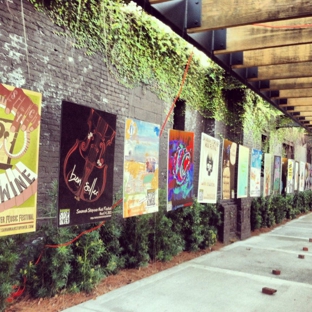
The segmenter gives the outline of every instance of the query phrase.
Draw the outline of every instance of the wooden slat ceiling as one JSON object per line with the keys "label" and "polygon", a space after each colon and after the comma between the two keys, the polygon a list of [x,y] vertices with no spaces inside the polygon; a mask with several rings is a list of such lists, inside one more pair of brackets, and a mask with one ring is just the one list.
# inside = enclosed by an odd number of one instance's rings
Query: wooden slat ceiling
{"label": "wooden slat ceiling", "polygon": [[205,53],[222,67],[281,111],[309,131],[312,130],[312,0],[306,0],[152,0],[137,0],[136,2],[145,10],[168,25],[181,36]]}

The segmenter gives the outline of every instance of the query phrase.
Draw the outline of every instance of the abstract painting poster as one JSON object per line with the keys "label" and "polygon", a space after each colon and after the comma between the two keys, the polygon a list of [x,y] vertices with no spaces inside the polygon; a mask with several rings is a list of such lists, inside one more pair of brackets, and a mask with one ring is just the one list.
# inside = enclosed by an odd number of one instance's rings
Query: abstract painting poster
{"label": "abstract painting poster", "polygon": [[218,174],[219,168],[220,141],[202,132],[201,137],[200,165],[199,173],[198,194],[198,202],[203,203],[217,203]]}
{"label": "abstract painting poster", "polygon": [[168,156],[167,190],[167,210],[169,211],[184,207],[191,206],[193,203],[193,192],[194,170],[193,154],[194,152],[194,133],[184,131],[169,129]]}
{"label": "abstract painting poster", "polygon": [[40,119],[42,95],[39,93],[9,86],[0,83],[0,195],[1,199],[0,208],[0,236],[32,232],[36,231],[37,194],[38,176],[38,162],[40,131]]}
{"label": "abstract painting poster", "polygon": [[282,163],[282,167],[281,184],[281,194],[286,194],[287,190],[287,183],[288,167],[288,160],[287,158],[283,158],[281,159]]}
{"label": "abstract painting poster", "polygon": [[304,191],[305,181],[305,162],[300,161],[299,166],[299,190],[300,192]]}
{"label": "abstract painting poster", "polygon": [[281,192],[281,173],[282,167],[281,160],[281,156],[274,156],[273,175],[273,191],[274,195],[280,194]]}
{"label": "abstract painting poster", "polygon": [[237,144],[224,138],[223,143],[223,147],[222,170],[222,198],[225,199],[234,199],[235,197],[235,176],[236,170],[237,148]]}
{"label": "abstract painting poster", "polygon": [[110,218],[112,212],[113,188],[114,151],[116,127],[116,116],[105,112],[88,107],[68,102],[63,102],[61,116],[61,141],[59,185],[58,223],[59,227],[90,223],[94,223],[105,220]]}
{"label": "abstract painting poster", "polygon": [[249,157],[250,149],[247,147],[240,145],[239,144],[238,161],[238,171],[237,194],[237,198],[243,198],[248,196],[248,188],[249,168]]}
{"label": "abstract painting poster", "polygon": [[252,149],[251,154],[250,183],[250,196],[253,197],[260,197],[261,195],[261,166],[263,154],[262,150]]}
{"label": "abstract painting poster", "polygon": [[294,191],[298,191],[299,183],[299,173],[300,175],[299,168],[299,162],[297,161],[295,161],[294,172]]}
{"label": "abstract painting poster", "polygon": [[289,193],[293,193],[294,191],[294,177],[295,161],[291,159],[288,159],[288,163],[287,178],[287,188],[286,192]]}
{"label": "abstract painting poster", "polygon": [[159,162],[159,125],[154,124],[134,119],[126,119],[125,126],[124,168],[123,183],[123,192],[124,196],[123,201],[123,216],[124,218],[158,211],[158,184]]}
{"label": "abstract painting poster", "polygon": [[265,153],[264,156],[264,175],[263,196],[265,197],[270,195],[271,193],[271,186],[272,168],[272,155],[267,153]]}

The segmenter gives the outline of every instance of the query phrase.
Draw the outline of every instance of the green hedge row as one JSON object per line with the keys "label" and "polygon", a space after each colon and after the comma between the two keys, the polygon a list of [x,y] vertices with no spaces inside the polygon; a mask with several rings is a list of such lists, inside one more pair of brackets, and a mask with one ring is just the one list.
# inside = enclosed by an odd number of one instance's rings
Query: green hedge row
{"label": "green hedge row", "polygon": [[64,292],[91,291],[100,280],[108,275],[117,273],[121,268],[134,268],[147,265],[150,260],[167,261],[182,251],[195,251],[213,245],[217,240],[217,232],[221,222],[221,216],[216,205],[204,205],[194,202],[193,206],[169,212],[165,210],[166,205],[165,192],[160,189],[160,208],[158,213],[123,219],[121,207],[115,208],[112,218],[103,225],[100,229],[84,235],[70,245],[57,248],[43,248],[48,244],[60,244],[70,241],[83,231],[91,228],[95,225],[81,226],[76,226],[58,229],[52,222],[41,228],[35,233],[0,238],[0,311],[4,309],[6,303],[6,299],[12,291],[12,285],[18,284],[23,280],[23,276],[27,277],[26,290],[34,297],[48,297]]}
{"label": "green hedge row", "polygon": [[312,210],[312,190],[307,190],[309,191],[300,192],[293,194],[269,196],[264,198],[264,197],[257,198],[253,199],[251,206],[251,214],[250,218],[252,231],[264,227],[270,227],[274,225],[279,224],[285,219],[293,219],[301,213],[305,213]]}

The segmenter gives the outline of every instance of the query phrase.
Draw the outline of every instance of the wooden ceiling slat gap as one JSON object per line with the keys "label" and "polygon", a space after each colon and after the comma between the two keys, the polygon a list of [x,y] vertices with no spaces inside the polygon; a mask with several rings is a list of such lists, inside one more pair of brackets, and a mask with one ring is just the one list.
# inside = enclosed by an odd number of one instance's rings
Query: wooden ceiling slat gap
{"label": "wooden ceiling slat gap", "polygon": [[312,77],[305,77],[303,78],[299,78],[279,79],[271,80],[270,82],[270,86],[267,88],[263,88],[259,89],[262,91],[277,90],[283,91],[281,90],[293,89],[297,89],[312,88]]}
{"label": "wooden ceiling slat gap", "polygon": [[312,61],[312,44],[303,44],[299,45],[289,46],[284,47],[263,49],[248,51],[243,51],[243,64],[239,65],[233,65],[232,68],[242,68],[258,66],[263,66],[281,64],[295,63],[306,62]]}

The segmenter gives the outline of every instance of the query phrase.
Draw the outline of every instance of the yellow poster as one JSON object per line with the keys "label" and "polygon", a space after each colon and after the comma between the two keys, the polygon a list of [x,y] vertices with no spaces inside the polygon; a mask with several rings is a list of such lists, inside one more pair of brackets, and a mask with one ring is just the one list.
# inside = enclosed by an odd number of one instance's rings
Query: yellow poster
{"label": "yellow poster", "polygon": [[36,214],[38,171],[38,158],[39,152],[40,124],[41,102],[42,97],[40,93],[5,85],[0,83],[0,236],[32,232],[36,231]]}

